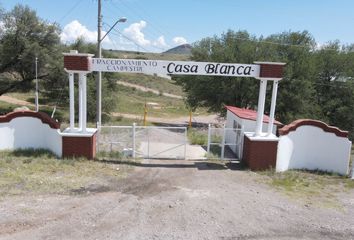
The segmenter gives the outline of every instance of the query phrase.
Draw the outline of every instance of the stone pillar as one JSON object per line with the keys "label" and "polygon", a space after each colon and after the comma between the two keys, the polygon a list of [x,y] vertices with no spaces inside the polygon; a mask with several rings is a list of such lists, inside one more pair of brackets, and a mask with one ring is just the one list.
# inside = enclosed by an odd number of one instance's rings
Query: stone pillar
{"label": "stone pillar", "polygon": [[[69,85],[70,89],[69,93],[70,97],[70,127],[65,130],[61,133],[63,142],[62,149],[63,157],[85,157],[89,159],[94,159],[96,152],[96,137],[97,129],[93,128],[87,128],[87,79],[86,74],[91,72],[91,61],[92,54],[81,54],[76,51],[70,51],[70,53],[64,53],[64,68],[69,74]],[[78,128],[75,128],[74,119],[75,114],[74,103],[74,75],[78,73],[79,79],[79,115],[79,123]]]}
{"label": "stone pillar", "polygon": [[79,76],[80,80],[82,83],[82,100],[81,104],[82,124],[81,128],[83,133],[86,133],[87,119],[87,86],[86,81],[87,83],[86,74],[80,73]]}
{"label": "stone pillar", "polygon": [[263,121],[265,102],[266,92],[267,80],[261,80],[260,83],[259,96],[258,100],[257,115],[256,123],[255,136],[260,136],[262,132],[263,125]]}
{"label": "stone pillar", "polygon": [[243,155],[243,160],[250,169],[250,170],[255,171],[266,170],[271,168],[275,169],[276,165],[277,154],[278,138],[274,136],[273,138],[267,137],[268,138],[262,137],[255,137],[251,134],[245,134],[244,138]]}
{"label": "stone pillar", "polygon": [[83,101],[83,87],[82,78],[79,77],[78,86],[78,102],[79,107],[78,122],[79,122],[78,127],[80,131],[82,131],[83,119],[83,110],[82,112],[83,108],[82,109]]}
{"label": "stone pillar", "polygon": [[[283,75],[283,70],[285,63],[267,62],[254,62],[260,65],[260,73],[258,78],[261,82],[260,87],[258,103],[257,116],[256,126],[254,136],[260,136],[267,137],[269,134],[269,130],[273,131],[272,130],[274,122],[274,118],[276,99],[278,87],[278,81],[282,79]],[[264,107],[266,94],[266,87],[267,81],[274,81],[273,86],[271,112],[270,120],[273,122],[270,122],[271,128],[268,128],[268,134],[264,136],[262,131],[263,123]]]}
{"label": "stone pillar", "polygon": [[70,131],[74,131],[75,125],[75,117],[74,98],[74,75],[73,73],[69,73],[69,88],[70,106]]}
{"label": "stone pillar", "polygon": [[272,97],[271,102],[270,116],[267,133],[268,136],[272,134],[273,130],[273,126],[275,117],[275,109],[277,96],[278,82],[279,81],[273,81]]}
{"label": "stone pillar", "polygon": [[[264,62],[254,62],[260,65],[260,74],[258,78],[261,81],[260,86],[258,104],[256,124],[255,132],[245,133],[244,137],[243,152],[243,160],[248,165],[251,170],[264,170],[276,167],[278,137],[272,134],[274,121],[276,101],[278,86],[278,81],[282,79],[284,63]],[[270,114],[270,120],[267,135],[262,133],[263,126],[264,106],[265,102],[267,81],[273,81],[273,87]]]}

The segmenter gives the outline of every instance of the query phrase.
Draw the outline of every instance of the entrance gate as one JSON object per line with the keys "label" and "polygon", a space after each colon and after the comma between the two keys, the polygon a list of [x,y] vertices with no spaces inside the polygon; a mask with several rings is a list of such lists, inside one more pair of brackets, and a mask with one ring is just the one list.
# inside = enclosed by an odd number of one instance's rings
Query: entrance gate
{"label": "entrance gate", "polygon": [[[137,73],[165,75],[195,75],[218,76],[245,77],[253,77],[260,80],[260,84],[258,100],[256,125],[254,133],[250,133],[246,136],[249,140],[248,152],[256,150],[260,153],[251,156],[248,153],[247,158],[254,157],[261,161],[262,154],[265,150],[261,149],[263,144],[270,141],[278,141],[277,137],[272,134],[275,112],[275,108],[277,95],[278,83],[283,77],[283,71],[284,63],[268,62],[254,62],[254,64],[221,63],[207,62],[147,60],[125,59],[116,59],[94,58],[92,54],[81,54],[74,50],[69,53],[64,53],[64,68],[67,72],[69,77],[70,119],[70,127],[65,130],[69,140],[77,142],[86,142],[81,148],[74,149],[71,154],[75,156],[86,156],[88,159],[94,157],[95,152],[93,148],[95,139],[96,129],[91,129],[87,128],[87,74],[93,71]],[[263,122],[267,85],[267,81],[273,81],[272,96],[271,100],[269,125],[267,133],[263,133]],[[78,127],[75,127],[75,123],[74,78],[74,74],[78,74],[79,101]],[[272,154],[276,154],[276,144],[272,144]],[[101,92],[96,98],[101,99]],[[99,120],[97,127],[100,127],[101,123]],[[150,157],[150,152],[147,153],[148,157]],[[135,156],[136,148],[133,153]],[[159,155],[157,152],[153,155]],[[146,148],[150,151],[149,147]]]}
{"label": "entrance gate", "polygon": [[226,128],[224,124],[224,128],[217,127],[213,127],[209,123],[208,132],[208,141],[207,148],[208,158],[216,158],[222,160],[242,160],[243,144],[244,132],[242,128]]}
{"label": "entrance gate", "polygon": [[101,126],[99,129],[97,145],[97,151],[103,153],[103,152],[114,153],[116,152],[123,153],[123,155],[135,158],[162,159],[186,159],[187,131],[187,127],[172,127],[138,126],[134,125],[132,126]]}

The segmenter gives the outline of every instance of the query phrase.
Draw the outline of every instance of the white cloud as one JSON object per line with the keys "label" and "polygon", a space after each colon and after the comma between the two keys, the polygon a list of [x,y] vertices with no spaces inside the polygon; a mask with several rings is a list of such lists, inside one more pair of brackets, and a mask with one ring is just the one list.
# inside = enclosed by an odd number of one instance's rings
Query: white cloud
{"label": "white cloud", "polygon": [[139,45],[143,46],[147,46],[151,44],[151,41],[145,38],[145,36],[143,32],[142,33],[142,29],[146,27],[147,23],[144,21],[139,21],[141,22],[131,24],[129,27],[124,29],[124,34],[128,37],[132,39],[134,41]]}
{"label": "white cloud", "polygon": [[186,44],[187,42],[187,40],[183,37],[175,37],[174,39],[173,37],[173,42],[178,45]]}
{"label": "white cloud", "polygon": [[164,36],[161,36],[152,44],[157,47],[164,48],[169,47],[169,46],[166,42]]}
{"label": "white cloud", "polygon": [[[61,41],[65,43],[72,43],[81,37],[87,42],[93,43],[97,42],[97,31],[91,31],[85,26],[81,24],[78,20],[74,20],[65,26],[61,34],[60,35]],[[110,41],[108,37],[108,36],[102,41],[105,43],[109,43]],[[103,30],[102,32],[102,36],[104,36],[105,32]]]}

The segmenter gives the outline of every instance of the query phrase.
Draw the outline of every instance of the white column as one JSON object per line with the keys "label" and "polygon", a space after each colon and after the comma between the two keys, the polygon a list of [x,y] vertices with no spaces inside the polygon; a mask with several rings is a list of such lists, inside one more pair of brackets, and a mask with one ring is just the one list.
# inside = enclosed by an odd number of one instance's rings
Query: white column
{"label": "white column", "polygon": [[[132,150],[132,156],[135,160],[136,154],[136,123],[133,123],[132,132],[133,143],[131,144],[133,145]],[[99,127],[101,127],[100,125]]]}
{"label": "white column", "polygon": [[79,116],[78,114],[79,127],[80,131],[82,131],[83,119],[83,110],[82,112],[83,108],[83,86],[81,74],[79,74],[79,87],[78,85],[79,91]]}
{"label": "white column", "polygon": [[211,125],[209,122],[208,127],[208,139],[207,152],[209,155],[210,151],[211,137]]}
{"label": "white column", "polygon": [[264,79],[260,80],[260,86],[258,102],[257,113],[256,127],[255,132],[255,136],[260,136],[262,132],[263,123],[263,119],[265,102],[266,92],[267,80],[262,80]]}
{"label": "white column", "polygon": [[278,81],[273,81],[272,97],[271,102],[270,117],[268,127],[267,135],[271,135],[273,131],[273,127],[275,114],[275,110],[277,95],[278,85]]}
{"label": "white column", "polygon": [[87,82],[86,74],[82,73],[79,74],[82,84],[82,132],[84,133],[86,132],[87,122],[87,86],[86,82]]}
{"label": "white column", "polygon": [[75,124],[75,118],[74,101],[74,75],[73,73],[69,73],[69,88],[70,106],[70,131],[72,132],[74,130]]}

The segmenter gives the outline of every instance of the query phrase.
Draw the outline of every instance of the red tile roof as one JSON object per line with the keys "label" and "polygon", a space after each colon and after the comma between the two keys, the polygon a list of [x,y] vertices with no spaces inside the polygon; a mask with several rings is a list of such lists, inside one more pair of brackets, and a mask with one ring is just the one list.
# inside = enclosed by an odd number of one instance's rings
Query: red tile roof
{"label": "red tile roof", "polygon": [[[240,118],[249,120],[256,121],[257,117],[257,111],[251,109],[237,108],[239,107],[230,106],[226,106],[226,109],[234,114]],[[264,114],[263,121],[265,123],[269,123],[269,116],[265,115]],[[274,122],[275,125],[283,125],[282,123],[276,120]]]}

